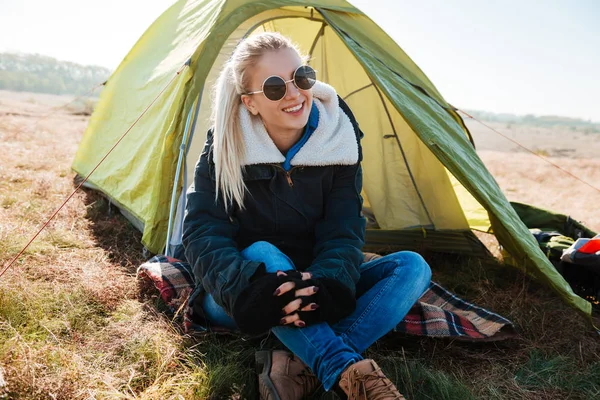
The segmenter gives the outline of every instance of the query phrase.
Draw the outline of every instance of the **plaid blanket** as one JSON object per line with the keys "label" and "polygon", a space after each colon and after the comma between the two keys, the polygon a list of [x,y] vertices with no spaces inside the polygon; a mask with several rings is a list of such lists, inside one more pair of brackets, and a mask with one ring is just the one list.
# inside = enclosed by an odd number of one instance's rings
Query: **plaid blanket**
{"label": "plaid blanket", "polygon": [[[471,341],[491,341],[500,340],[516,336],[515,328],[509,320],[488,310],[474,305],[461,299],[433,281],[429,288],[415,304],[394,331],[395,332],[419,336],[442,337]],[[153,283],[158,290],[162,299],[176,316],[183,316],[184,330],[190,333],[194,331],[206,331],[208,328],[194,324],[190,318],[191,312],[187,304],[187,300],[194,287],[194,280],[192,270],[188,263],[160,255],[152,258],[138,268],[138,277]],[[229,332],[225,328],[211,327],[210,331]]]}

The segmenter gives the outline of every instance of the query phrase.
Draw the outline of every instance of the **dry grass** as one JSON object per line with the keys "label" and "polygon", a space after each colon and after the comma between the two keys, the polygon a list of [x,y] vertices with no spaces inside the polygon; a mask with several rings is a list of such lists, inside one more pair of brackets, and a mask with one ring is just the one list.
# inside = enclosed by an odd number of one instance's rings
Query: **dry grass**
{"label": "dry grass", "polygon": [[[600,193],[568,175],[548,165],[545,161],[526,153],[509,153],[483,150],[478,153],[505,193],[509,200],[530,204],[543,208],[569,215],[595,231],[600,231],[600,214],[597,209],[600,202]],[[600,159],[582,158],[573,159],[569,158],[550,157],[549,159],[590,184],[600,187]],[[600,141],[600,134],[598,134],[598,141]]]}
{"label": "dry grass", "polygon": [[[164,314],[155,311],[161,306],[154,293],[141,291],[135,278],[135,268],[143,261],[139,235],[122,216],[108,213],[107,203],[95,193],[83,191],[76,195],[15,265],[0,280],[0,370],[8,383],[11,398],[36,399],[121,399],[256,398],[256,387],[252,361],[254,349],[261,344],[228,337],[207,336],[193,339],[181,334]],[[429,255],[435,279],[458,294],[511,318],[521,330],[521,338],[499,343],[474,344],[396,336],[384,338],[369,351],[411,399],[579,399],[600,397],[600,342],[586,321],[559,301],[552,293],[502,265],[476,260]],[[63,98],[0,92],[0,265],[4,265],[22,247],[73,188],[70,165],[88,118],[66,111],[44,119],[37,119]],[[481,153],[499,181],[513,199],[542,204],[537,198],[522,197],[532,184],[522,184],[523,176],[510,171],[495,153]],[[523,161],[519,168],[538,181],[544,176],[543,167],[525,168],[528,159],[511,153],[511,159]],[[599,229],[592,212],[585,214],[583,208],[568,212]],[[598,181],[600,166],[590,161],[588,177]],[[315,398],[333,398],[328,394],[319,393]],[[271,337],[265,345],[277,345]],[[548,199],[540,186],[537,193]],[[551,179],[545,186],[559,182]]]}
{"label": "dry grass", "polygon": [[[188,353],[182,351],[184,339],[162,315],[157,315],[155,309],[138,300],[140,293],[135,280],[135,271],[142,259],[139,233],[132,229],[119,215],[107,215],[105,201],[95,193],[79,192],[74,197],[13,267],[0,280],[0,358],[11,395],[20,398],[162,398],[166,388],[189,397],[202,392],[206,378],[205,367],[190,362]],[[40,106],[34,101],[19,102],[2,98],[0,105],[0,222],[0,265],[4,264],[18,252],[73,189],[70,164],[88,119],[65,112],[40,120],[38,116],[47,114],[47,103]],[[45,102],[57,99],[42,97]]]}
{"label": "dry grass", "polygon": [[[467,121],[467,125],[472,132],[480,157],[495,178],[509,200],[525,203],[569,215],[595,231],[600,231],[600,214],[597,210],[600,199],[600,191],[593,189],[554,167],[540,158],[529,153],[503,137],[474,121]],[[600,190],[600,133],[586,133],[566,128],[549,128],[526,126],[507,126],[506,124],[490,123],[489,125],[504,135],[520,143],[538,155],[545,158]]]}

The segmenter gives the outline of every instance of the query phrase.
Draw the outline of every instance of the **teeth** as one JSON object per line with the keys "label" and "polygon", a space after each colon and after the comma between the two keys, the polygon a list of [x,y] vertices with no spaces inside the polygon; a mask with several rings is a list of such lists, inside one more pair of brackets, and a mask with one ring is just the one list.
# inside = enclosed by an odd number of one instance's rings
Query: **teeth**
{"label": "teeth", "polygon": [[295,112],[301,109],[302,108],[302,104],[300,104],[294,107],[283,109],[284,112]]}

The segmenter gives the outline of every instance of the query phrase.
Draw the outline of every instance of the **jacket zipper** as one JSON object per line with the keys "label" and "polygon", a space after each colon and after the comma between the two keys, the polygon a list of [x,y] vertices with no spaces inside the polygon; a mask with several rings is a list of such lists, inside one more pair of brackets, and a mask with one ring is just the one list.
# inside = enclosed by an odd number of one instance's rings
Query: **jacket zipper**
{"label": "jacket zipper", "polygon": [[286,176],[288,183],[290,187],[293,187],[293,182],[291,176],[291,170],[286,172]]}
{"label": "jacket zipper", "polygon": [[279,165],[275,164],[270,164],[277,168],[281,170],[285,173],[286,179],[290,187],[293,188],[294,184],[292,178],[291,179],[291,174],[294,169],[298,168],[298,166],[296,166],[292,167],[289,171],[285,171],[285,169]]}

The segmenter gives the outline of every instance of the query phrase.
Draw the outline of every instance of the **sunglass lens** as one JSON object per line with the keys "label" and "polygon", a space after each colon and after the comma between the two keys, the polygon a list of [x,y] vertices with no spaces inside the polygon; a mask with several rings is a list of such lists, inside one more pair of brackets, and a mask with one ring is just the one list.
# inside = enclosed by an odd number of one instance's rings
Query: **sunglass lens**
{"label": "sunglass lens", "polygon": [[307,90],[313,87],[316,81],[316,73],[312,67],[305,65],[307,66],[300,66],[296,71],[294,77],[296,86],[300,89]]}
{"label": "sunglass lens", "polygon": [[264,83],[263,88],[264,95],[269,99],[274,101],[281,100],[285,96],[286,90],[286,84],[284,80],[280,77],[272,76],[267,79]]}

